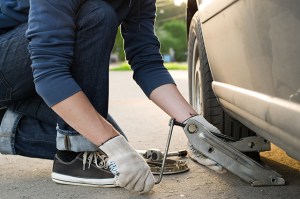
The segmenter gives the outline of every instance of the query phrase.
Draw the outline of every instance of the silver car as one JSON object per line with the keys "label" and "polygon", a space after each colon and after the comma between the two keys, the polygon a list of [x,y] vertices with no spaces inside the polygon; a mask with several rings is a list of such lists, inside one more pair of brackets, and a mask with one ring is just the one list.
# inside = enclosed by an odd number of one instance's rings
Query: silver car
{"label": "silver car", "polygon": [[188,51],[190,102],[198,112],[203,114],[208,121],[215,125],[225,134],[237,138],[247,137],[256,134],[261,136],[283,149],[293,158],[300,160],[300,0],[188,0],[187,19],[189,30],[189,47]]}

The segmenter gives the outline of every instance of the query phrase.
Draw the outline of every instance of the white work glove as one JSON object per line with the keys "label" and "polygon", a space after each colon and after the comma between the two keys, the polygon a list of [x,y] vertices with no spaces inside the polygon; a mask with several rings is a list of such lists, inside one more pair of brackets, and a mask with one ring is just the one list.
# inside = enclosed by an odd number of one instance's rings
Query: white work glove
{"label": "white work glove", "polygon": [[99,147],[103,152],[107,154],[108,158],[108,164],[111,171],[115,176],[116,181],[115,184],[117,186],[123,187],[128,190],[133,190],[141,193],[145,193],[150,191],[153,187],[155,182],[153,174],[151,172],[150,168],[141,155],[138,154],[135,149],[130,146],[123,136],[119,136],[115,137],[105,143]]}
{"label": "white work glove", "polygon": [[184,121],[183,123],[185,124],[189,121],[187,120],[193,119],[200,123],[201,124],[209,130],[209,131],[214,133],[221,134],[221,132],[214,126],[210,123],[201,115],[198,115],[191,117]]}
{"label": "white work glove", "polygon": [[[214,171],[222,173],[226,171],[216,162],[208,158],[196,149],[193,145],[188,142],[188,154],[191,159],[199,163],[200,164],[205,166]],[[183,122],[185,125],[190,119],[194,119],[198,122],[204,126],[211,132],[217,133],[221,134],[221,133],[216,127],[211,124],[201,115],[196,115],[198,116],[194,116],[188,119]]]}

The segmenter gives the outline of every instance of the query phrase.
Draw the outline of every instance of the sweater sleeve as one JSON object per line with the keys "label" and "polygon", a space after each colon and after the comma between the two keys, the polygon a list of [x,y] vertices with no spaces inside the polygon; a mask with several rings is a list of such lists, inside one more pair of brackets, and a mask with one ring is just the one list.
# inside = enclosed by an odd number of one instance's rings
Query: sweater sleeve
{"label": "sweater sleeve", "polygon": [[22,23],[26,22],[28,18],[29,2],[28,0],[0,0],[0,29],[5,28],[9,28],[14,27]]}
{"label": "sweater sleeve", "polygon": [[156,8],[154,0],[145,0],[143,1],[135,1],[135,5],[130,5],[135,7],[124,22],[122,24],[122,35],[124,39],[124,48],[126,53],[126,57],[129,62],[134,73],[133,77],[134,79],[142,89],[147,96],[149,97],[152,91],[156,88],[162,85],[171,83],[174,84],[174,81],[167,70],[164,66],[162,57],[160,53],[160,44],[158,39],[155,34],[154,29],[154,25],[156,14]]}
{"label": "sweater sleeve", "polygon": [[28,22],[28,29],[26,34],[29,41],[29,49],[31,56],[34,81],[37,93],[44,99],[48,106],[52,106],[67,98],[81,90],[79,86],[73,78],[70,72],[70,67],[73,61],[73,52],[75,37],[75,16],[81,0],[64,1],[66,0],[30,0],[30,10]]}

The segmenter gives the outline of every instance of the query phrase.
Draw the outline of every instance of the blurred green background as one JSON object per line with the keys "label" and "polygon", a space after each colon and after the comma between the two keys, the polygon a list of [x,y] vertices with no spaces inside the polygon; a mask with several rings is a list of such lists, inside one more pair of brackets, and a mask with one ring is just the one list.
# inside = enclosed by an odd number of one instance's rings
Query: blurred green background
{"label": "blurred green background", "polygon": [[[156,35],[160,41],[161,45],[161,52],[166,63],[169,62],[186,62],[187,57],[186,24],[185,22],[186,4],[181,1],[183,0],[157,0],[156,6],[157,8],[157,16],[156,20],[155,29]],[[119,30],[117,35],[115,44],[112,53],[112,58],[111,60],[115,63],[119,63],[119,70],[129,68],[124,64],[125,58],[123,47],[123,40]],[[166,68],[173,69],[185,69],[187,65],[181,64],[170,64]],[[117,70],[115,66],[115,70]]]}

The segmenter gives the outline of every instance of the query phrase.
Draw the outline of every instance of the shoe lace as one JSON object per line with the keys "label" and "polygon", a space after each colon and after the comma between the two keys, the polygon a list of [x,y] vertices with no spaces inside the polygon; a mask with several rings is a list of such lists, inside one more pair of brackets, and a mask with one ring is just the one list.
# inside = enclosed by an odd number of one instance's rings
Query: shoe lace
{"label": "shoe lace", "polygon": [[108,157],[102,153],[98,151],[94,151],[96,152],[84,152],[83,155],[83,170],[85,170],[85,167],[88,162],[88,170],[93,162],[95,166],[101,169],[108,169],[108,167],[107,163]]}

